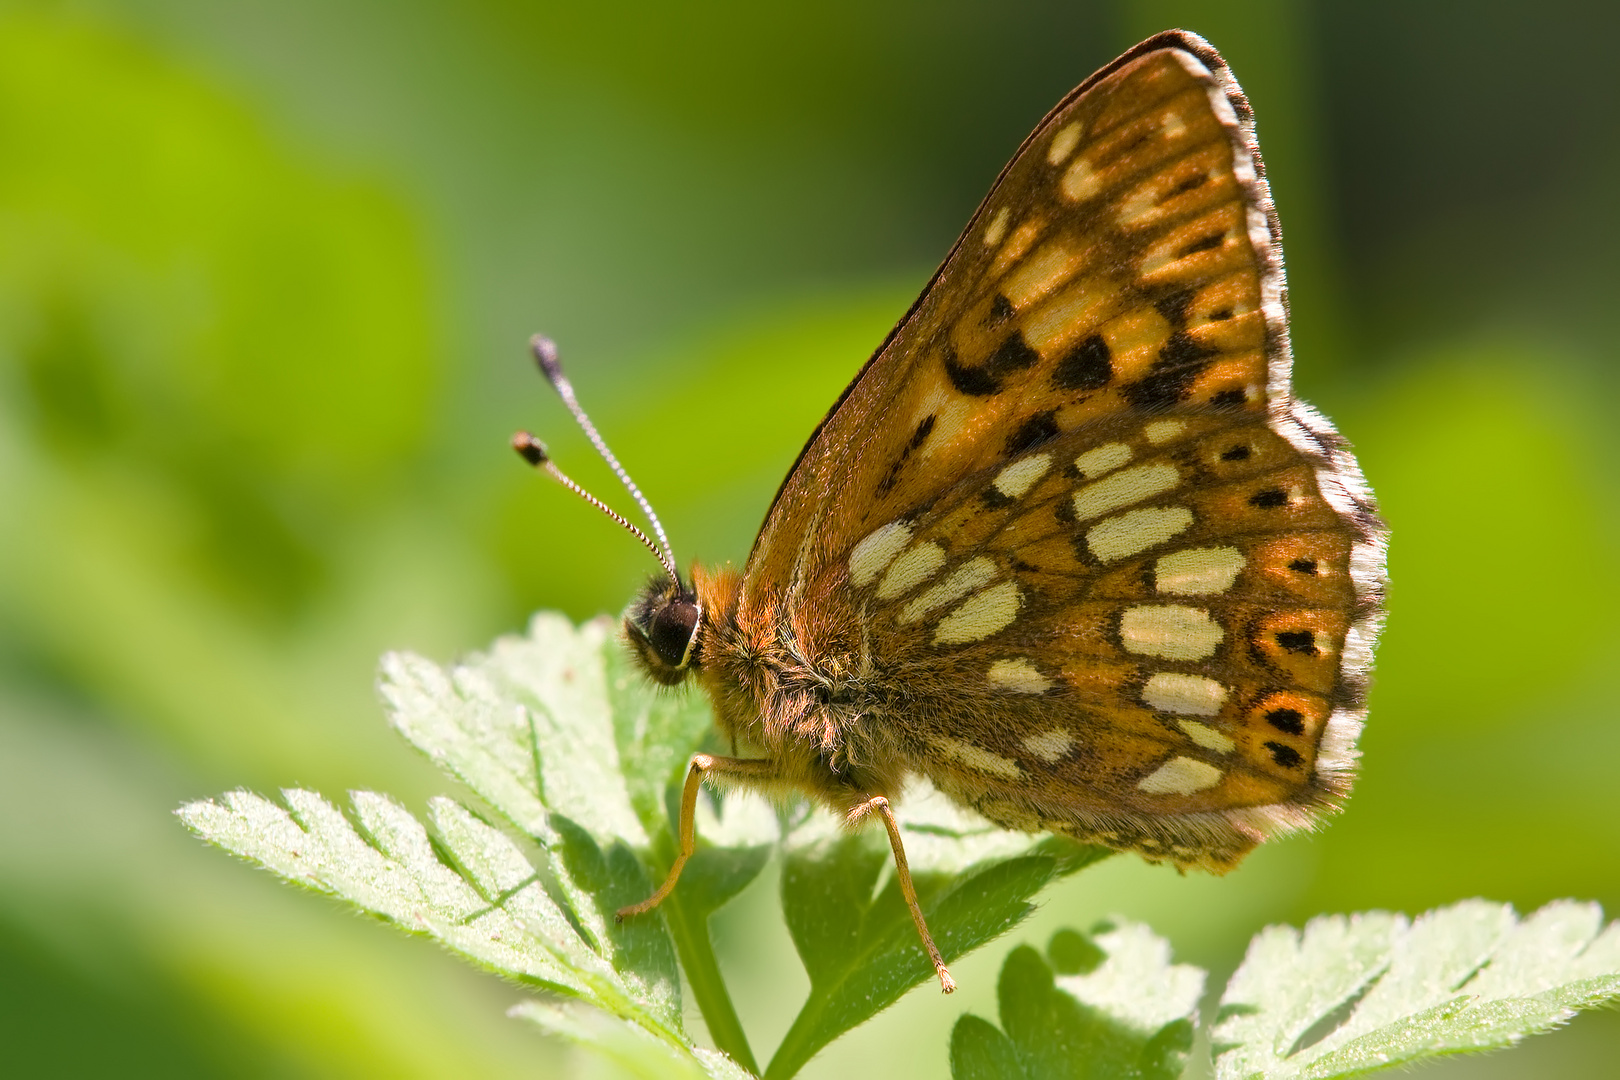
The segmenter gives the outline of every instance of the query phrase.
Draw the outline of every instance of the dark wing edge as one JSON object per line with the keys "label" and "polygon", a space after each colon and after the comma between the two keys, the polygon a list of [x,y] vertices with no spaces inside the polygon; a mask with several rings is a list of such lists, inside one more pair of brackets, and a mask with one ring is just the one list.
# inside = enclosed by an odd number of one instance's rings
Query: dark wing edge
{"label": "dark wing edge", "polygon": [[[1176,48],[1196,59],[1204,70],[1188,69],[1207,86],[1215,115],[1233,132],[1234,154],[1247,158],[1246,170],[1235,155],[1234,172],[1247,198],[1249,238],[1261,265],[1262,308],[1267,326],[1269,424],[1307,458],[1317,462],[1316,479],[1325,499],[1355,533],[1349,568],[1357,599],[1341,653],[1340,682],[1318,751],[1316,770],[1326,796],[1318,805],[1334,811],[1348,792],[1359,756],[1356,744],[1365,723],[1374,647],[1384,622],[1388,530],[1379,517],[1373,494],[1347,442],[1324,415],[1293,394],[1288,292],[1283,261],[1281,227],[1258,145],[1252,108],[1222,56],[1202,38],[1186,31],[1170,31],[1147,41]],[[1310,827],[1315,818],[1299,819],[1299,805],[1290,804],[1227,812],[1235,825],[1241,817],[1267,835]]]}
{"label": "dark wing edge", "polygon": [[1322,414],[1301,400],[1291,399],[1275,407],[1270,425],[1304,454],[1320,463],[1315,473],[1321,495],[1355,533],[1350,556],[1350,575],[1356,599],[1341,650],[1338,685],[1333,696],[1333,707],[1318,745],[1316,767],[1318,781],[1332,794],[1331,809],[1348,793],[1360,753],[1356,745],[1366,721],[1374,649],[1385,620],[1384,604],[1387,587],[1388,530],[1377,513],[1376,502],[1348,443]]}

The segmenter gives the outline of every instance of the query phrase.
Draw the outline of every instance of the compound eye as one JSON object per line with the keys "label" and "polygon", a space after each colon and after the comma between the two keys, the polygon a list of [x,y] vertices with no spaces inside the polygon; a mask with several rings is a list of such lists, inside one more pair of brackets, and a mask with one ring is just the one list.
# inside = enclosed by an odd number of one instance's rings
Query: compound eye
{"label": "compound eye", "polygon": [[674,668],[684,667],[688,660],[692,642],[699,620],[699,606],[694,602],[683,599],[675,599],[664,604],[654,613],[648,628],[649,643],[662,661]]}

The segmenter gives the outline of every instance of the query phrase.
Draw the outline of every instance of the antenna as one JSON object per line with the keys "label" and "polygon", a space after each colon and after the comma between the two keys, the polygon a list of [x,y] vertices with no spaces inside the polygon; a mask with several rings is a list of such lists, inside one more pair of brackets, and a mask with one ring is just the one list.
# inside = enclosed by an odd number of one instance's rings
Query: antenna
{"label": "antenna", "polygon": [[585,490],[560,470],[553,462],[544,444],[529,432],[519,432],[512,437],[512,445],[521,457],[531,465],[544,470],[563,486],[583,499],[633,535],[650,551],[673,580],[680,585],[680,579],[671,559],[640,529]]}
{"label": "antenna", "polygon": [[674,563],[672,549],[661,523],[649,502],[611,451],[587,415],[579,404],[573,389],[562,368],[555,343],[545,336],[537,334],[531,338],[531,349],[543,373],[602,457],[625,486],[648,520],[664,552],[668,553],[668,563]]}
{"label": "antenna", "polygon": [[563,486],[577,495],[636,537],[654,556],[678,587],[680,579],[668,541],[660,522],[648,501],[610,450],[577,401],[572,387],[562,370],[555,345],[550,339],[537,334],[531,341],[531,347],[542,371],[599,452],[626,487],[649,520],[662,545],[657,544],[641,530],[580,486],[554,464],[544,443],[528,432],[520,432],[513,436],[512,445],[521,457],[532,466],[544,470]]}

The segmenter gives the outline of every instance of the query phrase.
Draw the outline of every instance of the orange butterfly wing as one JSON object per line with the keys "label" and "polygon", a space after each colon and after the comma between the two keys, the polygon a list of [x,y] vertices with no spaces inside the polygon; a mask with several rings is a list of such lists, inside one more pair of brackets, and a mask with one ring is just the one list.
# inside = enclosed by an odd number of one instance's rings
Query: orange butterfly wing
{"label": "orange butterfly wing", "polygon": [[814,434],[778,494],[743,575],[736,619],[778,635],[794,655],[825,661],[867,697],[872,744],[894,749],[946,791],[1004,824],[1048,829],[1219,870],[1269,833],[1304,825],[1347,788],[1383,585],[1383,531],[1357,466],[1328,422],[1293,397],[1279,234],[1246,102],[1218,54],[1198,37],[1175,31],[1147,40],[1093,76],[1050,113],[1009,164],[928,287]]}

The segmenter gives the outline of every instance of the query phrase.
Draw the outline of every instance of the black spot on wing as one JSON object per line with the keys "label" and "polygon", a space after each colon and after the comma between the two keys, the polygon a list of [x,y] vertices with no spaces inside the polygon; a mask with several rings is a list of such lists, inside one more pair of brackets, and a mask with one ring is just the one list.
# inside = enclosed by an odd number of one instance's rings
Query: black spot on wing
{"label": "black spot on wing", "polygon": [[1276,633],[1275,637],[1279,646],[1288,652],[1300,654],[1315,654],[1314,632],[1308,631],[1281,631]]}
{"label": "black spot on wing", "polygon": [[1280,489],[1272,488],[1257,492],[1250,497],[1248,501],[1252,506],[1264,509],[1278,508],[1287,504],[1288,500],[1287,495]]}
{"label": "black spot on wing", "polygon": [[1008,456],[1017,456],[1035,448],[1057,437],[1061,432],[1055,418],[1055,409],[1029,416],[1009,437],[1006,444],[1006,452]]}
{"label": "black spot on wing", "polygon": [[1244,405],[1247,400],[1245,392],[1239,389],[1229,389],[1218,392],[1210,398],[1210,403],[1217,407],[1223,408],[1238,407]]}
{"label": "black spot on wing", "polygon": [[1175,328],[1182,328],[1186,320],[1186,311],[1195,294],[1193,289],[1183,288],[1169,293],[1154,303],[1155,309]]}
{"label": "black spot on wing", "polygon": [[903,454],[893,462],[878,485],[876,491],[879,496],[885,496],[891,492],[897,483],[907,455]]}
{"label": "black spot on wing", "polygon": [[1303,574],[1314,576],[1317,572],[1318,566],[1315,560],[1303,558],[1297,558],[1288,563],[1288,569]]}
{"label": "black spot on wing", "polygon": [[1201,171],[1184,180],[1158,201],[1160,205],[1175,197],[1203,186],[1210,178],[1207,172]]}
{"label": "black spot on wing", "polygon": [[990,373],[987,368],[973,367],[960,364],[954,348],[947,346],[944,357],[944,364],[947,375],[955,389],[960,393],[971,396],[987,396],[1000,391],[1001,381]]}
{"label": "black spot on wing", "polygon": [[1040,361],[1040,355],[1025,340],[1020,330],[1015,330],[1000,343],[983,365],[976,367],[962,364],[954,349],[947,344],[944,359],[946,371],[953,385],[959,392],[972,396],[987,396],[999,392],[1006,376],[1016,371],[1026,370]]}
{"label": "black spot on wing", "polygon": [[1113,378],[1112,356],[1108,346],[1100,335],[1093,335],[1077,345],[1059,360],[1052,377],[1052,383],[1055,388],[1063,390],[1094,390],[1104,388]]}
{"label": "black spot on wing", "polygon": [[1263,746],[1271,753],[1273,760],[1278,766],[1291,769],[1298,767],[1304,760],[1297,750],[1284,744],[1268,740]]}
{"label": "black spot on wing", "polygon": [[1180,252],[1178,257],[1186,257],[1193,254],[1213,250],[1223,245],[1225,237],[1223,232],[1215,235],[1203,238],[1185,246]]}
{"label": "black spot on wing", "polygon": [[1221,454],[1221,460],[1229,462],[1247,460],[1251,455],[1251,448],[1247,445],[1239,444],[1228,449]]}
{"label": "black spot on wing", "polygon": [[1216,354],[1217,350],[1197,343],[1186,332],[1177,332],[1172,334],[1160,350],[1159,357],[1154,366],[1167,371],[1175,369],[1189,368],[1195,371],[1201,368],[1205,360]]}
{"label": "black spot on wing", "polygon": [[986,367],[999,377],[1017,370],[1028,369],[1040,361],[1039,353],[1027,344],[1020,329],[1008,335],[996,349],[987,363]]}
{"label": "black spot on wing", "polygon": [[934,414],[929,414],[918,426],[911,439],[888,469],[883,479],[878,485],[877,492],[880,496],[887,495],[897,484],[903,468],[913,451],[921,447],[935,426],[936,418]]}
{"label": "black spot on wing", "polygon": [[1198,344],[1183,331],[1173,333],[1159,352],[1159,356],[1145,377],[1123,388],[1122,393],[1131,404],[1142,409],[1168,408],[1183,400],[1210,357],[1218,351]]}
{"label": "black spot on wing", "polygon": [[1002,324],[1015,315],[1015,309],[1009,300],[1003,295],[998,293],[994,298],[988,315],[982,320],[981,325],[988,329]]}
{"label": "black spot on wing", "polygon": [[1004,493],[998,488],[992,486],[985,489],[981,494],[981,500],[987,509],[995,510],[1004,508],[1013,504],[1016,500]]}
{"label": "black spot on wing", "polygon": [[1290,708],[1278,708],[1268,712],[1265,717],[1268,723],[1276,729],[1291,735],[1302,735],[1304,731],[1303,715],[1297,710]]}

